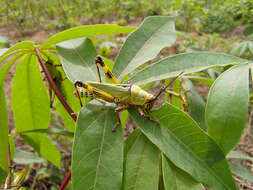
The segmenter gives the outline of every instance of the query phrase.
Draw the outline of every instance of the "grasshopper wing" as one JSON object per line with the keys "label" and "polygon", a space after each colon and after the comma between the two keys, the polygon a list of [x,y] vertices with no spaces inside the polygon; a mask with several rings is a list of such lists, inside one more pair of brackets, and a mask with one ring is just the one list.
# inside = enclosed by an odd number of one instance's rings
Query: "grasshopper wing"
{"label": "grasshopper wing", "polygon": [[88,81],[87,83],[93,87],[97,89],[101,90],[115,97],[122,99],[128,99],[130,96],[130,85],[128,84],[110,84],[94,82]]}

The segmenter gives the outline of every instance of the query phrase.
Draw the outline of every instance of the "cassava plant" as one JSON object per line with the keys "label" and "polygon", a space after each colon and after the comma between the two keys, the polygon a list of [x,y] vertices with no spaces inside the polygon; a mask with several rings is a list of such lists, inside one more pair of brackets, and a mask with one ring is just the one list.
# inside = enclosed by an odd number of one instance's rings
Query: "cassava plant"
{"label": "cassava plant", "polygon": [[[9,168],[12,164],[12,157],[14,152],[8,149],[9,143],[8,118],[3,83],[6,75],[13,64],[17,63],[13,83],[11,101],[17,135],[21,136],[38,154],[60,168],[61,154],[48,136],[50,120],[50,107],[55,107],[67,130],[74,133],[71,170],[59,188],[64,189],[71,176],[72,188],[76,190],[82,189],[116,189],[155,190],[186,189],[196,190],[208,187],[219,190],[230,190],[237,189],[229,164],[226,158],[229,152],[232,157],[237,157],[230,152],[238,142],[245,127],[247,120],[249,97],[249,72],[252,67],[252,61],[225,54],[206,52],[195,52],[169,56],[161,59],[159,53],[163,48],[171,46],[176,41],[176,35],[173,17],[154,16],[146,18],[138,28],[120,26],[108,24],[82,26],[66,30],[52,36],[41,45],[37,45],[29,41],[20,42],[8,49],[1,49],[0,86],[0,124],[1,129],[0,138],[0,184],[11,187],[12,181]],[[89,37],[101,35],[130,33],[114,61],[104,58],[105,65],[110,65],[111,72],[120,82],[119,86],[126,86],[132,84],[138,85],[144,89],[151,86],[155,86],[155,81],[165,80],[168,85],[168,94],[158,106],[148,114],[153,120],[140,116],[136,105],[131,105],[121,116],[121,126],[113,133],[112,129],[118,121],[115,115],[116,104],[103,101],[96,95],[92,101],[81,98],[82,108],[74,92],[74,82],[79,81],[85,83],[89,81],[98,81],[96,64],[94,60],[97,55],[96,49]],[[197,74],[210,68],[231,66],[215,80]],[[211,86],[206,103],[195,90],[192,81],[197,81]],[[123,139],[125,125],[129,127],[127,117],[131,117],[137,127],[132,134]],[[171,84],[169,78],[177,77],[179,73],[183,74]],[[101,75],[101,83],[109,83],[108,79]],[[79,86],[76,92],[83,93],[88,92]],[[149,91],[153,96],[157,93]],[[46,78],[48,85],[42,79]],[[124,98],[116,97],[112,92],[113,98]],[[47,88],[53,89],[48,93]]]}

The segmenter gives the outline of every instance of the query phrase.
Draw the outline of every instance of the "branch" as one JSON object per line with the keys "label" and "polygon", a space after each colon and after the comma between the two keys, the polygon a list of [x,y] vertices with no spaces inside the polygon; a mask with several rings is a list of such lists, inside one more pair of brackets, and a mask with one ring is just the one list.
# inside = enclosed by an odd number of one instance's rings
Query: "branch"
{"label": "branch", "polygon": [[[55,94],[58,98],[67,111],[73,119],[75,121],[77,120],[77,116],[76,115],[71,108],[67,103],[59,90],[53,80],[46,66],[43,61],[38,48],[35,49],[35,50],[41,66],[45,74],[50,86],[53,90]],[[71,170],[70,170],[62,183],[59,189],[60,190],[64,190],[64,189],[66,186],[71,177]]]}
{"label": "branch", "polygon": [[64,190],[64,189],[66,186],[71,177],[71,170],[70,170],[62,183],[59,189],[60,190]]}
{"label": "branch", "polygon": [[61,93],[54,82],[46,66],[43,61],[38,48],[36,48],[36,53],[41,66],[45,74],[50,86],[53,90],[55,94],[58,98],[69,114],[74,120],[75,122],[77,119],[77,117],[73,110],[71,108],[65,100]]}

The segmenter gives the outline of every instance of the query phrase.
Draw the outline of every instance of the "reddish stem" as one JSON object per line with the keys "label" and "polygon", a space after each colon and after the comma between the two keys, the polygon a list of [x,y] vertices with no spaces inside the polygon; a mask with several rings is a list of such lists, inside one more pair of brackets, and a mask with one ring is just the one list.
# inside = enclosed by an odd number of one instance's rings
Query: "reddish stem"
{"label": "reddish stem", "polygon": [[45,74],[50,86],[53,90],[55,94],[58,98],[62,104],[68,112],[72,118],[76,121],[77,120],[77,116],[76,115],[71,108],[67,103],[59,90],[53,80],[46,66],[43,61],[38,48],[36,48],[36,53],[38,57],[40,64]]}
{"label": "reddish stem", "polygon": [[[45,74],[50,86],[53,90],[56,95],[62,104],[68,112],[75,122],[77,120],[77,116],[76,115],[71,108],[67,103],[59,90],[53,80],[46,66],[43,61],[38,48],[36,48],[36,53],[38,57],[40,64]],[[67,184],[71,177],[71,171],[69,171],[67,175],[61,185],[59,189],[60,190],[64,190]]]}
{"label": "reddish stem", "polygon": [[66,186],[71,177],[71,171],[69,171],[67,175],[61,185],[59,189],[60,190],[64,190],[64,189]]}

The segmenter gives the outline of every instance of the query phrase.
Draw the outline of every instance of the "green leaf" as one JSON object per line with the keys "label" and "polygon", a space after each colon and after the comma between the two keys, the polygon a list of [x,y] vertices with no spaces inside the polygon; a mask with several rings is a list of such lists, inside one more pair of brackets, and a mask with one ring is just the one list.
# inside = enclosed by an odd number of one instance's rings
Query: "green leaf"
{"label": "green leaf", "polygon": [[132,145],[126,156],[125,167],[124,172],[124,189],[127,190],[153,190],[158,188],[159,174],[159,151],[156,146],[151,143],[141,132],[138,136]]}
{"label": "green leaf", "polygon": [[47,90],[42,80],[41,74],[38,67],[38,62],[36,57],[30,54],[25,56],[17,66],[13,81],[12,98],[11,96],[12,103],[12,107],[14,115],[15,126],[16,126],[18,132],[27,131],[35,129],[47,129],[50,122],[50,115],[49,100]]}
{"label": "green leaf", "polygon": [[106,108],[106,105],[101,104],[97,105],[98,104],[93,105],[94,101],[93,101],[81,110],[78,117],[74,140],[72,163],[72,177],[73,189],[79,190],[78,189],[87,190],[91,189],[95,190],[114,189],[120,189],[122,181],[123,163],[123,134],[120,126],[116,132],[112,132],[112,129],[115,125],[117,121],[115,116],[114,109]]}
{"label": "green leaf", "polygon": [[97,54],[94,45],[93,45],[91,40],[87,38],[82,38],[84,39],[76,39],[63,42],[57,45],[57,50],[58,52],[61,57],[61,62],[63,66],[65,72],[68,78],[71,82],[75,82],[76,80],[85,81],[98,81],[98,76],[96,66],[94,60]]}
{"label": "green leaf", "polygon": [[1,58],[7,54],[10,54],[8,53],[13,52],[17,50],[24,50],[28,52],[33,50],[34,46],[34,42],[30,41],[22,41],[24,42],[20,42],[16,44],[10,48],[2,54],[0,58]]}
{"label": "green leaf", "polygon": [[52,36],[43,43],[40,47],[40,48],[44,48],[49,46],[60,42],[77,38],[85,37],[102,35],[111,34],[129,33],[136,29],[134,27],[130,27],[120,26],[113,24],[99,24],[97,25],[93,25],[81,26],[69,29],[56,34]]}
{"label": "green leaf", "polygon": [[233,163],[230,163],[230,166],[233,173],[234,174],[239,177],[253,183],[253,177],[251,173],[246,169],[239,166]]}
{"label": "green leaf", "polygon": [[227,158],[240,159],[242,159],[247,160],[253,162],[253,157],[252,157],[245,155],[242,153],[238,151],[232,151],[228,153]]}
{"label": "green leaf", "polygon": [[41,163],[45,163],[45,160],[39,157],[33,153],[31,152],[24,151],[20,149],[17,148],[15,153],[14,162],[18,164],[23,164],[27,165],[25,164]]}
{"label": "green leaf", "polygon": [[34,148],[34,150],[44,157],[46,159],[52,163],[59,168],[60,168],[60,166],[61,156],[59,151],[47,135],[40,133],[25,133],[27,134],[22,134],[21,136],[30,146]]}
{"label": "green leaf", "polygon": [[206,84],[210,86],[214,83],[214,79],[204,77],[194,76],[187,76],[185,77],[193,81],[200,82],[204,84]]}
{"label": "green leaf", "polygon": [[34,133],[43,133],[56,135],[60,135],[72,137],[74,136],[74,133],[73,132],[69,132],[69,131],[56,128],[50,128],[46,129],[42,129],[27,131],[19,133],[21,135],[27,133],[33,132]]}
{"label": "green leaf", "polygon": [[12,65],[19,59],[24,55],[19,55],[15,56],[15,57],[11,59],[0,67],[0,85],[2,85],[3,81],[4,81],[7,74]]}
{"label": "green leaf", "polygon": [[115,62],[113,73],[121,80],[128,74],[144,63],[156,57],[162,48],[170,46],[174,43],[176,39],[176,35],[174,23],[174,17],[162,16],[153,16],[145,19],[138,29],[129,35],[126,41],[120,51]]}
{"label": "green leaf", "polygon": [[225,54],[208,52],[195,52],[189,53],[181,54],[170,56],[147,67],[140,71],[136,73],[137,74],[133,76],[128,80],[138,84],[142,84],[158,80],[161,80],[170,77],[175,77],[184,70],[184,74],[201,71],[212,67],[216,67],[228,65],[234,63],[240,63],[251,62],[251,61],[237,57]]}
{"label": "green leaf", "polygon": [[205,105],[206,105],[204,101],[201,97],[196,91],[194,87],[194,86],[190,80],[184,80],[183,86],[184,86],[187,93],[188,100],[189,106],[189,114],[198,124],[204,131],[206,131],[205,116]]}
{"label": "green leaf", "polygon": [[163,179],[165,190],[203,190],[202,185],[198,182],[193,179],[190,175],[186,173],[175,166],[162,154],[162,167]]}
{"label": "green leaf", "polygon": [[0,136],[0,176],[0,187],[3,182],[4,182],[8,172],[8,114],[6,105],[6,101],[3,86],[2,88],[2,84],[0,84],[0,131],[1,129]]}
{"label": "green leaf", "polygon": [[190,174],[195,179],[208,186],[212,187],[217,190],[235,190],[236,186],[231,174],[228,164],[222,151],[212,138],[209,137],[197,124],[192,118],[180,110],[169,104],[166,104],[159,109],[152,112],[152,115],[162,124],[160,125],[145,118],[140,117],[136,109],[129,109],[130,113],[133,119],[150,141],[156,145],[176,166]]}
{"label": "green leaf", "polygon": [[249,91],[249,68],[247,64],[242,65],[234,66],[229,69],[220,75],[212,86],[210,90],[208,95],[205,116],[208,129],[208,134],[213,137],[213,138],[221,148],[226,155],[236,144],[237,144],[246,125],[248,113]]}

